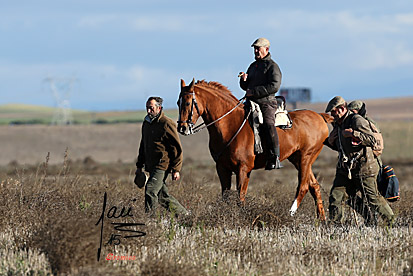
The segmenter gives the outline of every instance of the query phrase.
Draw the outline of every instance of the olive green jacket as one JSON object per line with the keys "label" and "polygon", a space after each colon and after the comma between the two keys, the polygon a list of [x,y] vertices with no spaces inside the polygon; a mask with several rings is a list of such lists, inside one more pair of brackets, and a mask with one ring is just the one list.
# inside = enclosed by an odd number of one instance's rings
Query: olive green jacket
{"label": "olive green jacket", "polygon": [[161,111],[159,116],[152,120],[146,115],[142,128],[142,134],[136,166],[140,169],[144,167],[146,171],[150,172],[156,169],[175,172],[179,172],[182,168],[183,154],[181,143],[177,131],[176,124]]}
{"label": "olive green jacket", "polygon": [[[337,173],[348,175],[348,170],[350,167],[351,171],[352,177],[372,176],[377,175],[379,168],[378,163],[373,153],[372,148],[376,141],[368,121],[360,115],[348,111],[341,124],[335,123],[331,133],[336,132],[338,133],[339,137],[334,140],[333,145],[329,144],[328,139],[327,139],[325,144],[334,150],[339,151],[339,159],[337,165]],[[349,128],[353,128],[353,137],[345,137],[342,135],[342,131]]]}

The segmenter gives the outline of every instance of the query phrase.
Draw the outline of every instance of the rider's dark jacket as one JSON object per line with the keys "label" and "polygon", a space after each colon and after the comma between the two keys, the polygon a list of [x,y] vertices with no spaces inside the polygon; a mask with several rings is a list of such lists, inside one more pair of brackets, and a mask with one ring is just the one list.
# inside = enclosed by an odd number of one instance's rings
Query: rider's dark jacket
{"label": "rider's dark jacket", "polygon": [[273,101],[275,93],[279,90],[281,84],[281,80],[282,76],[280,69],[276,62],[271,59],[271,55],[268,52],[267,56],[260,60],[257,60],[250,65],[247,71],[248,76],[246,82],[240,77],[240,87],[244,90],[250,89],[253,95],[250,99],[259,104],[264,103],[270,100]]}

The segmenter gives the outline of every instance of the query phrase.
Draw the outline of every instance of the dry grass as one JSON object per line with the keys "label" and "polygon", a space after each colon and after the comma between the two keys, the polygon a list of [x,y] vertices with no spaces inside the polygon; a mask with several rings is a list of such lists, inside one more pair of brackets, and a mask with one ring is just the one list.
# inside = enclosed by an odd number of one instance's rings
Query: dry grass
{"label": "dry grass", "polygon": [[[66,162],[62,165],[52,165],[45,163],[35,166],[16,167],[4,166],[1,171],[0,199],[3,203],[0,209],[0,229],[4,234],[0,238],[0,251],[3,258],[0,269],[0,274],[44,275],[50,274],[93,275],[205,275],[412,275],[412,226],[413,194],[411,181],[403,178],[403,201],[391,205],[398,215],[396,227],[390,228],[357,226],[350,211],[345,226],[339,227],[321,223],[314,218],[314,205],[312,199],[307,195],[296,217],[290,218],[287,211],[293,198],[296,183],[294,170],[288,164],[283,171],[272,172],[258,171],[254,174],[245,205],[239,206],[235,192],[228,194],[227,201],[222,201],[218,182],[212,163],[185,160],[182,182],[170,185],[170,191],[192,212],[191,216],[177,219],[164,212],[155,217],[147,217],[143,211],[143,191],[136,188],[132,183],[131,169],[134,164],[100,164],[89,159],[84,162]],[[104,245],[100,262],[96,260],[100,229],[96,224],[101,213],[104,191],[108,194],[108,206],[131,206],[133,216],[122,221],[145,223],[138,229],[147,233],[145,237],[129,239],[121,238],[121,245]],[[107,219],[104,228],[103,243],[108,241],[112,233],[124,234],[115,230],[109,223],[117,219]],[[119,256],[135,256],[136,260],[120,261],[109,261],[105,258],[109,252]],[[334,171],[330,172],[324,169],[323,181],[332,179]],[[322,197],[326,200],[329,187],[327,183]],[[321,170],[327,160],[320,160],[321,167],[315,167],[316,171]]]}
{"label": "dry grass", "polygon": [[[182,138],[185,157],[181,182],[169,184],[170,192],[192,212],[190,216],[177,218],[163,211],[154,217],[147,217],[143,207],[143,191],[136,188],[132,180],[140,128],[132,125],[100,126],[43,127],[39,126],[7,128],[8,132],[1,132],[0,145],[3,154],[0,172],[0,275],[258,275],[413,275],[413,233],[413,173],[411,169],[413,163],[411,141],[405,137],[413,134],[410,121],[382,126],[385,136],[386,149],[382,160],[394,166],[401,183],[401,201],[390,204],[398,217],[394,228],[364,226],[361,217],[356,218],[348,209],[345,226],[339,227],[322,223],[315,219],[315,206],[310,194],[306,196],[295,217],[290,217],[288,211],[293,200],[297,183],[296,170],[287,162],[282,170],[269,172],[261,170],[253,172],[245,205],[238,205],[236,192],[227,193],[225,202],[221,198],[219,181],[207,149],[207,137],[204,133]],[[336,154],[325,148],[313,167],[322,186],[323,201],[328,203],[328,195],[334,175]],[[131,208],[133,216],[120,219],[106,218],[103,231],[103,245],[101,261],[96,260],[100,237],[100,227],[96,225],[101,215],[104,191],[108,196],[107,209],[113,206]],[[138,222],[146,225],[133,228],[147,233],[144,237],[127,239],[123,237],[126,233],[115,230],[110,222]],[[105,259],[110,252],[118,256],[134,256],[136,260],[110,261]],[[120,234],[121,245],[108,244],[111,234]],[[48,151],[52,155],[45,159]]]}

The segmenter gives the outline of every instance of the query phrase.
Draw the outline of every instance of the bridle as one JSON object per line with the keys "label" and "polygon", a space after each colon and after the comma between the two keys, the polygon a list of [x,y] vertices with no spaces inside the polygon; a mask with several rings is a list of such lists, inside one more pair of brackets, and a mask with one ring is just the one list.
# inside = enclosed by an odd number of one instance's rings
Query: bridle
{"label": "bridle", "polygon": [[[179,109],[179,118],[177,122],[178,124],[181,123],[187,123],[189,130],[190,134],[193,134],[201,130],[195,130],[200,126],[198,126],[194,128],[194,123],[192,120],[192,119],[194,112],[194,106],[198,114],[198,116],[200,116],[200,112],[199,109],[198,104],[195,97],[195,92],[187,92],[185,93],[181,93],[179,99],[179,105],[178,103]],[[191,110],[187,120],[183,121],[181,119],[181,113],[182,95],[185,95],[183,94],[192,95]]]}
{"label": "bridle", "polygon": [[[214,124],[228,115],[236,109],[242,102],[246,98],[245,96],[238,100],[237,105],[220,117],[212,122],[208,124],[202,123],[194,128],[194,123],[192,119],[194,111],[194,106],[197,111],[199,116],[201,116],[199,109],[198,104],[195,97],[195,92],[187,92],[185,93],[181,93],[179,99],[179,118],[177,123],[187,123],[189,130],[189,135],[194,134]],[[181,121],[181,113],[182,95],[192,95],[191,111],[186,121]],[[223,150],[216,154],[211,152],[213,158],[216,162],[218,160],[224,151],[235,139],[242,129],[251,113],[251,108],[248,113],[245,117],[240,127],[237,131],[228,142],[225,146]]]}
{"label": "bridle", "polygon": [[[199,125],[195,127],[194,128],[195,123],[192,120],[192,119],[194,112],[194,106],[198,114],[198,116],[201,116],[198,105],[197,100],[196,102],[195,92],[184,92],[186,93],[181,93],[179,99],[179,118],[177,122],[178,124],[181,123],[187,123],[188,125],[189,130],[189,134],[194,134],[214,124],[228,115],[236,109],[242,102],[245,98],[245,96],[240,99],[239,100],[236,106],[235,106],[229,111],[217,119],[210,123],[206,125],[205,122],[204,122]],[[180,110],[182,102],[182,96],[186,94],[187,95],[192,95],[191,110],[187,120],[182,122],[181,117],[181,110]],[[241,127],[241,129],[245,122],[245,120],[244,119],[244,122]],[[239,133],[237,132],[236,136]]]}

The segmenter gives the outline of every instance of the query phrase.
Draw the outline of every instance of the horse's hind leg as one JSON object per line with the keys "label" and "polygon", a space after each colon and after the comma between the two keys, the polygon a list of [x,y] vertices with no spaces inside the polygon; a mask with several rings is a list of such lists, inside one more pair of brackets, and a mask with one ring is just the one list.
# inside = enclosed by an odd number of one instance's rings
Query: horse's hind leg
{"label": "horse's hind leg", "polygon": [[294,202],[290,209],[290,215],[293,216],[296,212],[302,201],[309,189],[310,179],[311,179],[310,174],[312,175],[311,166],[315,159],[312,158],[312,156],[305,156],[303,157],[301,152],[297,152],[289,157],[289,161],[295,166],[298,171],[298,185]]}
{"label": "horse's hind leg", "polygon": [[303,199],[309,189],[309,188],[309,187],[308,167],[300,167],[298,177],[299,185],[298,185],[295,199],[290,209],[290,214],[291,216],[295,215],[295,214]]}
{"label": "horse's hind leg", "polygon": [[296,151],[298,152],[293,153],[288,159],[295,167],[298,171],[298,185],[295,197],[293,204],[290,209],[290,215],[293,216],[296,212],[305,194],[307,193],[308,189],[308,183],[307,185],[303,185],[302,176],[303,175],[301,167],[301,163],[302,157],[301,152]]}
{"label": "horse's hind leg", "polygon": [[309,177],[309,184],[310,192],[314,199],[316,207],[318,219],[325,221],[325,213],[323,205],[323,203],[321,195],[320,186],[316,178],[313,173],[312,169],[312,165],[315,161],[320,153],[322,149],[322,146],[318,151],[313,153],[314,154],[310,157],[309,168],[309,173],[308,171]]}
{"label": "horse's hind leg", "polygon": [[317,211],[317,215],[319,219],[325,221],[325,213],[323,205],[323,203],[321,195],[320,186],[318,182],[311,169],[310,170],[310,182],[309,186],[310,192],[314,199],[316,206]]}
{"label": "horse's hind leg", "polygon": [[296,212],[304,197],[309,189],[314,199],[317,210],[317,215],[321,220],[325,220],[325,214],[322,201],[319,183],[317,181],[312,171],[311,167],[314,162],[318,156],[319,152],[310,156],[302,157],[302,155],[298,152],[293,155],[289,160],[294,164],[298,171],[298,178],[299,184],[297,188],[296,197],[290,211],[292,217]]}
{"label": "horse's hind leg", "polygon": [[239,193],[239,197],[241,202],[243,202],[245,201],[245,197],[247,193],[248,185],[249,182],[251,169],[247,169],[247,167],[245,166],[241,166],[236,174],[237,189]]}

